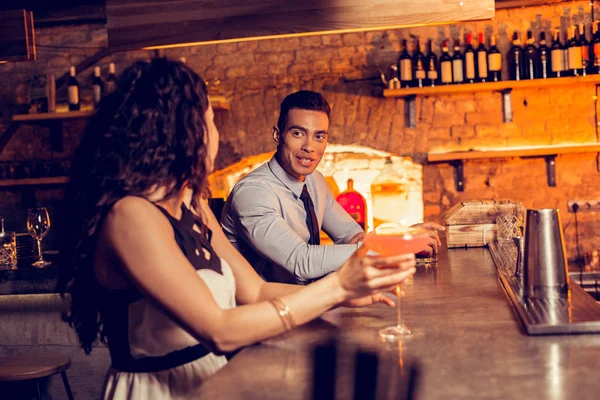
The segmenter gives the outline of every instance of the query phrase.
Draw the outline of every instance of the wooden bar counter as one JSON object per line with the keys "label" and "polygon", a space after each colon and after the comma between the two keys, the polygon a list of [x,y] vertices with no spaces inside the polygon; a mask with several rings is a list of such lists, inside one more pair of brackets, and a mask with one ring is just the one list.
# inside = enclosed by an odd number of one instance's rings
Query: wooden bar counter
{"label": "wooden bar counter", "polygon": [[[333,334],[348,347],[375,347],[380,353],[395,360],[390,368],[379,368],[388,382],[400,382],[395,386],[388,383],[382,390],[389,392],[381,398],[400,398],[402,380],[409,366],[416,362],[420,366],[415,397],[421,399],[577,399],[597,398],[600,391],[600,335],[527,336],[498,279],[497,271],[487,248],[442,250],[437,267],[419,267],[413,282],[405,285],[404,322],[416,333],[414,338],[394,347],[378,342],[377,329],[393,324],[396,310],[381,305],[360,309],[342,308],[330,311],[317,321],[262,344],[244,349],[224,368],[198,390],[198,398],[227,399],[310,399],[312,395],[312,347]],[[352,386],[354,381],[351,350],[342,350],[338,366],[337,398],[352,398]]]}
{"label": "wooden bar counter", "polygon": [[[188,398],[217,399],[312,399],[312,356],[314,346],[333,336],[339,339],[337,377],[337,399],[352,399],[354,386],[354,357],[357,348],[379,352],[381,363],[380,399],[400,399],[411,365],[419,365],[416,399],[594,399],[600,392],[600,335],[527,336],[499,281],[497,271],[487,248],[442,250],[437,267],[419,266],[413,282],[405,285],[404,320],[415,334],[414,338],[399,345],[386,345],[378,340],[377,329],[393,324],[396,316],[395,309],[380,305],[358,309],[340,308],[326,313],[322,318],[279,337],[241,350],[226,366]],[[73,360],[70,376],[77,398],[97,398],[100,394],[103,378],[109,363],[107,351],[103,346],[96,347],[91,356],[85,356],[79,347],[74,333],[60,318],[61,303],[58,294],[48,293],[44,286],[39,294],[15,295],[12,288],[6,287],[0,299],[0,314],[4,323],[0,333],[0,355],[24,353],[45,350],[71,356]],[[52,382],[50,393],[62,396],[61,382]],[[36,285],[27,289],[26,293],[34,293],[41,288]],[[4,284],[18,278],[11,275]]]}

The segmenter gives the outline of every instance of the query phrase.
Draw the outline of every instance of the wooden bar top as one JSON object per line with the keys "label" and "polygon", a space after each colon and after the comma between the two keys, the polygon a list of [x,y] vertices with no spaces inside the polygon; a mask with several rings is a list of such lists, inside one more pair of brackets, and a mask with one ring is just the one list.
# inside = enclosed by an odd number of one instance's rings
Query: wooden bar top
{"label": "wooden bar top", "polygon": [[[199,388],[194,398],[230,399],[312,399],[312,347],[333,335],[355,347],[376,347],[379,352],[395,359],[396,368],[379,368],[388,381],[401,382],[407,368],[415,361],[421,367],[415,397],[422,400],[447,399],[569,399],[596,398],[600,390],[600,381],[597,377],[600,366],[600,335],[528,336],[502,288],[488,248],[442,250],[437,267],[419,267],[413,282],[406,285],[404,307],[405,322],[415,333],[415,338],[398,345],[385,345],[377,340],[377,329],[393,324],[396,310],[380,305],[359,309],[339,308],[326,313],[322,318],[279,337],[242,350],[230,363]],[[348,357],[342,357],[338,366],[338,399],[352,398],[352,386],[354,381],[351,351],[341,351]],[[380,398],[398,398],[400,384],[394,389],[383,388],[389,393],[378,393]]]}

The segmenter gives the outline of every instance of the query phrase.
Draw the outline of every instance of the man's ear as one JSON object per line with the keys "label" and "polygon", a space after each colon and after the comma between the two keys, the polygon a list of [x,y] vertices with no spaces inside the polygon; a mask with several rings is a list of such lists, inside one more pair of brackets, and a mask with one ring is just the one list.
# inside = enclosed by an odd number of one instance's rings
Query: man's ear
{"label": "man's ear", "polygon": [[273,126],[272,131],[272,136],[274,141],[278,146],[280,142],[280,134],[279,129],[275,126]]}

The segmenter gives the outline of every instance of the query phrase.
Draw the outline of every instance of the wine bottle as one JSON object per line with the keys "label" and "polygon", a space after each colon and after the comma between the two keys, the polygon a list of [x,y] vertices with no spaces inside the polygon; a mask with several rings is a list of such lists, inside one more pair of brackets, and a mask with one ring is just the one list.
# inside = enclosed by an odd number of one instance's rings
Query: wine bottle
{"label": "wine bottle", "polygon": [[94,106],[97,107],[100,102],[101,98],[102,98],[104,85],[100,77],[100,68],[101,67],[97,66],[94,69],[94,77],[92,83],[92,90]]}
{"label": "wine bottle", "polygon": [[527,36],[527,44],[523,51],[524,55],[524,60],[525,70],[524,79],[535,79],[539,77],[538,68],[539,61],[538,56],[538,51],[535,45],[535,40],[532,31],[528,29]]}
{"label": "wine bottle", "polygon": [[445,85],[451,84],[453,81],[453,70],[452,59],[448,52],[448,40],[444,40],[442,48],[442,54],[440,58],[441,83]]}
{"label": "wine bottle", "polygon": [[496,35],[492,34],[490,38],[490,49],[488,53],[488,63],[489,81],[497,82],[502,80],[501,72],[502,70],[502,54],[498,49],[496,45]]}
{"label": "wine bottle", "polygon": [[425,62],[425,57],[422,51],[421,45],[419,40],[417,37],[416,42],[416,49],[413,58],[412,62],[414,69],[414,81],[413,86],[421,88],[425,86],[426,75]]}
{"label": "wine bottle", "polygon": [[590,44],[586,37],[585,31],[585,27],[584,23],[579,23],[579,31],[580,35],[579,37],[581,53],[582,61],[582,76],[586,76],[589,70],[591,65],[590,58]]}
{"label": "wine bottle", "polygon": [[109,74],[107,78],[106,85],[106,92],[108,93],[112,93],[116,88],[115,64],[110,62],[109,67]]}
{"label": "wine bottle", "polygon": [[550,50],[546,44],[546,35],[543,30],[540,34],[540,39],[539,43],[540,43],[538,50],[538,56],[539,62],[538,67],[539,77],[543,79],[547,79],[551,76],[550,71],[551,73],[550,66]]}
{"label": "wine bottle", "polygon": [[577,26],[573,26],[569,28],[569,39],[567,51],[568,55],[569,75],[574,76],[580,76],[582,73],[582,62],[581,47],[577,33]]}
{"label": "wine bottle", "polygon": [[477,69],[477,80],[480,82],[486,82],[488,79],[488,53],[485,47],[484,33],[480,31],[478,41],[479,43],[476,51]]}
{"label": "wine bottle", "polygon": [[453,83],[458,84],[464,83],[464,59],[460,51],[460,43],[458,39],[456,39],[454,45],[454,52],[452,58]]}
{"label": "wine bottle", "polygon": [[508,56],[509,72],[509,79],[518,81],[524,79],[525,75],[524,61],[523,54],[523,50],[521,47],[521,42],[518,32],[514,32],[512,40],[513,46],[510,48]]}
{"label": "wine bottle", "polygon": [[467,33],[466,40],[467,43],[465,48],[464,55],[464,78],[467,83],[475,83],[477,78],[477,67],[476,62],[475,51],[472,44],[472,33]]}
{"label": "wine bottle", "polygon": [[591,73],[596,74],[600,74],[600,28],[599,30],[600,21],[595,21],[593,24],[593,31],[592,50],[592,57],[593,57]]}
{"label": "wine bottle", "polygon": [[362,195],[354,189],[354,183],[353,179],[347,179],[347,190],[337,196],[336,200],[353,219],[360,225],[363,230],[366,230],[366,207],[367,209],[366,201]]}
{"label": "wine bottle", "polygon": [[80,109],[80,103],[79,86],[78,82],[76,78],[76,71],[75,66],[70,66],[70,75],[68,83],[68,102],[70,111],[75,111]]}
{"label": "wine bottle", "polygon": [[435,87],[438,82],[439,77],[438,70],[438,59],[435,53],[435,46],[433,40],[429,40],[429,50],[428,54],[426,58],[427,80],[427,86]]}
{"label": "wine bottle", "polygon": [[555,28],[553,43],[551,49],[551,69],[553,77],[559,77],[566,76],[565,71],[565,61],[564,56],[565,51],[564,47],[560,41],[560,30]]}
{"label": "wine bottle", "polygon": [[398,64],[399,66],[400,78],[401,88],[409,88],[411,85],[413,79],[412,75],[413,73],[412,60],[409,54],[407,46],[407,41],[405,38],[403,41],[403,50],[400,56]]}

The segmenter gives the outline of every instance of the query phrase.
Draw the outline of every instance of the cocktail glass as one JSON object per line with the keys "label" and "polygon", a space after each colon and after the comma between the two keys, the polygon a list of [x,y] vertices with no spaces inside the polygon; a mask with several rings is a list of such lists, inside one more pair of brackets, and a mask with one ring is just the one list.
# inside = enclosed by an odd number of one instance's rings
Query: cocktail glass
{"label": "cocktail glass", "polygon": [[[428,231],[422,228],[411,227],[397,223],[385,223],[378,226],[374,231],[367,234],[364,241],[366,248],[382,255],[389,256],[405,254],[413,254],[426,248],[429,243],[430,237]],[[379,331],[379,336],[383,339],[389,341],[396,341],[411,337],[413,333],[403,324],[402,313],[402,299],[403,295],[400,284],[396,286],[397,304],[397,324],[384,328]]]}

